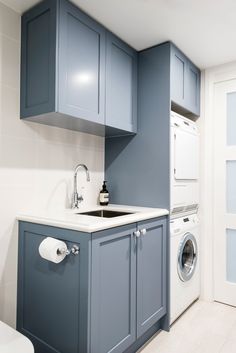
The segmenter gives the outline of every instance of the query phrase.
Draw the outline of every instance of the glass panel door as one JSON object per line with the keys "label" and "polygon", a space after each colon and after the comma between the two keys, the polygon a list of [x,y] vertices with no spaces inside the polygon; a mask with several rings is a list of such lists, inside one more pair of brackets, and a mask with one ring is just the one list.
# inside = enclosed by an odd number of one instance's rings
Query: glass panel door
{"label": "glass panel door", "polygon": [[231,305],[236,306],[236,80],[229,80],[216,83],[214,89],[214,126],[212,127],[214,131],[214,143],[213,147],[214,165],[214,197],[213,201],[214,223],[214,300],[222,302]]}

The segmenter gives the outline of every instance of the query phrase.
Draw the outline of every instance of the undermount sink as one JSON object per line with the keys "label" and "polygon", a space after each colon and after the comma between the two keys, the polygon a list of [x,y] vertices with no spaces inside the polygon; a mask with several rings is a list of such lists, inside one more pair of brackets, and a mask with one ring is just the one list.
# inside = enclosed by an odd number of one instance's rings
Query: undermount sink
{"label": "undermount sink", "polygon": [[103,210],[99,210],[91,211],[87,212],[77,213],[77,215],[85,215],[98,217],[109,218],[117,217],[126,215],[133,214],[132,212],[124,212],[108,210],[105,210],[101,209]]}

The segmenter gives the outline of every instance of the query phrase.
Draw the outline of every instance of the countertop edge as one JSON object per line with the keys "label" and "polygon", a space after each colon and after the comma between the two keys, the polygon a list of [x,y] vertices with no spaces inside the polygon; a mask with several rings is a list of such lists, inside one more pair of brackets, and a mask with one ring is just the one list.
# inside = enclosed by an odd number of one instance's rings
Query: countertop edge
{"label": "countertop edge", "polygon": [[132,215],[133,216],[123,216],[118,219],[118,218],[107,221],[102,224],[93,225],[89,226],[76,223],[68,221],[53,219],[35,216],[33,215],[19,214],[15,217],[18,221],[22,221],[32,223],[49,226],[67,229],[88,233],[93,233],[104,230],[138,222],[160,217],[167,216],[169,213],[167,209],[156,209],[156,210],[144,212],[140,212]]}

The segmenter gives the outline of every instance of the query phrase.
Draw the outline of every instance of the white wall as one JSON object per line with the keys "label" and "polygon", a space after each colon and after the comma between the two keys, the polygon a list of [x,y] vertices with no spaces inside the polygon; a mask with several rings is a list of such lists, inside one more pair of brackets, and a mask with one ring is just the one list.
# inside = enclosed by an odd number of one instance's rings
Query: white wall
{"label": "white wall", "polygon": [[16,281],[17,259],[17,223],[15,219],[17,213],[33,208],[48,209],[69,207],[72,190],[73,170],[77,163],[86,163],[91,173],[91,183],[86,183],[85,176],[82,171],[78,179],[80,187],[84,187],[84,206],[91,205],[97,203],[98,192],[104,176],[104,138],[26,122],[20,121],[19,116],[20,35],[20,15],[0,3],[0,319],[14,326],[16,310]]}

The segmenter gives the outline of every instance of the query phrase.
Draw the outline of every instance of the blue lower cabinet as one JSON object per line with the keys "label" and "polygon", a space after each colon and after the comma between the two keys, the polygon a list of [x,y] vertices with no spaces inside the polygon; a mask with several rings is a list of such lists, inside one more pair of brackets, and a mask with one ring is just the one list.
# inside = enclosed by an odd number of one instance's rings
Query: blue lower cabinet
{"label": "blue lower cabinet", "polygon": [[157,220],[155,221],[148,221],[140,223],[138,227],[141,231],[141,235],[138,240],[137,249],[137,336],[139,337],[143,334],[161,318],[166,314],[166,279],[167,273],[166,269],[167,265],[166,258],[166,220]]}
{"label": "blue lower cabinet", "polygon": [[[160,328],[159,321],[166,313],[166,217],[122,226],[91,234],[25,222],[20,222],[19,231],[17,320],[17,329],[33,342],[36,353],[133,353],[153,334]],[[79,254],[75,255],[71,254],[58,264],[43,259],[39,253],[39,245],[47,237],[52,237],[64,241],[70,250],[76,244],[80,249]]]}
{"label": "blue lower cabinet", "polygon": [[92,268],[91,307],[91,353],[104,353],[108,352],[121,353],[146,332],[166,314],[166,278],[167,274],[166,267],[166,218],[142,222],[122,228],[116,228],[95,234],[92,243]]}
{"label": "blue lower cabinet", "polygon": [[120,353],[130,346],[136,340],[136,259],[135,238],[133,234],[136,230],[135,224],[124,228],[116,228],[95,235],[92,244],[92,273],[91,302],[91,353],[103,353],[107,352]]}

